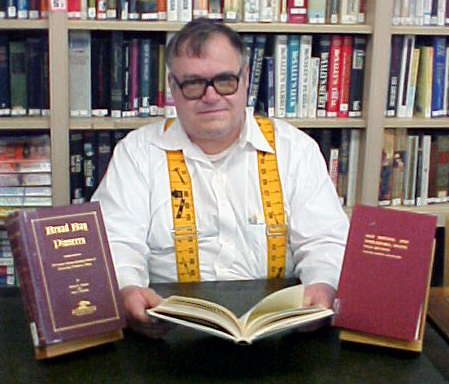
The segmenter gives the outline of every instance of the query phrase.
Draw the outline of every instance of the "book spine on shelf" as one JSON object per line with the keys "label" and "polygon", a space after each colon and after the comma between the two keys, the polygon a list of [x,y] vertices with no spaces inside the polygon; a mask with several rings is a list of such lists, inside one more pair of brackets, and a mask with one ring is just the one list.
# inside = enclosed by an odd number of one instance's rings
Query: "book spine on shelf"
{"label": "book spine on shelf", "polygon": [[308,3],[308,22],[311,24],[325,24],[326,20],[326,0],[309,0]]}
{"label": "book spine on shelf", "polygon": [[446,59],[446,37],[442,36],[432,36],[434,50],[433,69],[432,94],[432,108],[431,117],[440,117],[446,115],[446,110],[443,104],[444,98],[445,79],[445,75],[446,67],[445,69]]}
{"label": "book spine on shelf", "polygon": [[267,38],[265,34],[261,34],[256,36],[253,52],[252,64],[248,94],[247,105],[253,112],[257,104],[257,99],[260,80],[262,68],[263,60],[265,53],[265,47]]}
{"label": "book spine on shelf", "polygon": [[0,34],[0,116],[9,116],[11,113],[10,84],[9,53],[9,37],[4,34]]}
{"label": "book spine on shelf", "polygon": [[297,115],[298,118],[307,118],[308,114],[309,81],[310,68],[310,64],[312,51],[312,35],[301,35],[300,38],[299,68],[298,79],[298,92]]}
{"label": "book spine on shelf", "polygon": [[329,65],[330,49],[331,39],[330,35],[321,35],[319,38],[318,47],[318,51],[317,56],[319,57],[320,61],[319,83],[318,92],[317,113],[317,117],[326,117],[327,91],[328,81]]}
{"label": "book spine on shelf", "polygon": [[114,118],[120,118],[122,114],[124,95],[123,85],[124,63],[124,54],[123,47],[124,43],[123,32],[119,31],[114,31],[111,35],[111,45],[110,84],[111,95],[110,100],[111,116]]}
{"label": "book spine on shelf", "polygon": [[345,35],[343,38],[341,54],[341,64],[338,96],[338,102],[337,117],[344,118],[348,117],[349,113],[349,98],[351,83],[351,73],[353,50],[353,36],[349,35]]}
{"label": "book spine on shelf", "polygon": [[326,108],[326,113],[327,117],[337,117],[339,94],[340,85],[341,59],[341,53],[343,38],[341,35],[332,35],[331,39],[330,56],[329,63],[328,86],[328,94]]}
{"label": "book spine on shelf", "polygon": [[151,39],[141,39],[140,42],[140,46],[139,87],[139,98],[140,102],[139,107],[139,116],[144,117],[148,117],[150,114],[150,76],[151,44]]}
{"label": "book spine on shelf", "polygon": [[286,90],[287,86],[286,82],[287,74],[287,62],[288,40],[287,35],[276,35],[275,40],[275,45],[274,49],[275,55],[275,116],[279,118],[284,118],[286,115]]}
{"label": "book spine on shelf", "polygon": [[366,46],[366,38],[364,37],[355,36],[354,39],[353,54],[351,66],[351,78],[349,96],[349,108],[348,117],[362,117],[363,102],[363,98],[365,75]]}
{"label": "book spine on shelf", "polygon": [[299,63],[299,58],[300,36],[296,34],[288,35],[288,43],[287,52],[288,56],[287,63],[287,83],[286,108],[286,118],[295,118],[297,115],[297,107],[298,85]]}
{"label": "book spine on shelf", "polygon": [[431,118],[432,103],[433,63],[434,51],[433,47],[428,46],[424,46],[420,48],[421,53],[418,73],[417,96],[416,94],[415,107],[416,115],[427,118]]}
{"label": "book spine on shelf", "polygon": [[317,107],[318,93],[319,75],[320,59],[316,57],[311,57],[310,63],[309,78],[309,84],[308,107],[308,118],[316,119],[317,115]]}
{"label": "book spine on shelf", "polygon": [[388,85],[387,94],[386,117],[392,117],[396,116],[399,88],[401,65],[402,61],[402,57],[403,35],[393,35],[391,39],[391,54],[390,59]]}
{"label": "book spine on shelf", "polygon": [[93,81],[91,82],[92,100],[92,116],[102,117],[109,115],[110,103],[110,61],[111,63],[110,54],[110,42],[108,38],[97,36],[92,36],[91,47],[92,45],[91,58],[92,67],[91,72]]}

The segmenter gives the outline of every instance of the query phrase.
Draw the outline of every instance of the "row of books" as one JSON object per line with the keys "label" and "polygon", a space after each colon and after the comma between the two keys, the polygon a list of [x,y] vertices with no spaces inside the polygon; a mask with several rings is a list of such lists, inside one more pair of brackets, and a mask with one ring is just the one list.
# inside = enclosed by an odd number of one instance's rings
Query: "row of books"
{"label": "row of books", "polygon": [[[365,36],[338,35],[290,35],[243,34],[250,71],[248,104],[253,110],[269,117],[290,118],[342,117],[361,117],[362,111],[366,40]],[[70,75],[69,94],[70,113],[72,117],[108,116],[118,117],[176,116],[176,110],[168,87],[164,61],[165,53],[165,41],[154,34],[139,34],[114,31],[108,34],[85,31],[72,31],[69,36],[69,71]]]}
{"label": "row of books", "polygon": [[70,200],[71,204],[80,204],[89,201],[92,195],[102,178],[106,170],[114,148],[117,143],[125,136],[129,130],[112,130],[90,131],[71,131],[69,139],[70,143]]}
{"label": "row of books", "polygon": [[5,33],[0,33],[0,116],[32,116],[49,115],[49,86],[48,37],[38,34],[31,36],[22,35],[19,33],[11,34]]}
{"label": "row of books", "polygon": [[8,18],[9,19],[33,19],[48,18],[48,10],[49,0],[0,0],[0,19]]}
{"label": "row of books", "polygon": [[449,48],[446,36],[433,36],[393,35],[392,42],[386,112],[387,117],[403,117],[410,118],[414,116],[432,118],[447,116],[449,108]]}
{"label": "row of books", "polygon": [[436,26],[444,26],[449,24],[449,2],[446,0],[393,0],[393,25]]}
{"label": "row of books", "polygon": [[5,286],[13,286],[17,285],[16,272],[14,267],[14,263],[11,246],[10,245],[6,229],[4,225],[0,225],[0,287]]}
{"label": "row of books", "polygon": [[203,17],[230,22],[273,22],[323,24],[352,24],[365,23],[365,0],[236,0],[121,0],[117,1],[107,0],[68,0],[68,17],[72,19],[123,20],[131,20],[154,21],[160,20],[188,22],[195,18]]}
{"label": "row of books", "polygon": [[379,205],[424,205],[445,202],[449,201],[449,131],[436,131],[397,129],[385,129],[383,143],[379,196]]}
{"label": "row of books", "polygon": [[[77,204],[89,201],[102,178],[106,170],[115,145],[122,138],[126,135],[127,130],[105,130],[97,131],[85,130],[83,131],[71,131],[70,136],[70,178],[71,204]],[[317,141],[327,162],[330,174],[341,200],[342,205],[353,206],[355,202],[356,185],[360,140],[360,129],[336,129],[323,129],[305,130],[309,135]]]}

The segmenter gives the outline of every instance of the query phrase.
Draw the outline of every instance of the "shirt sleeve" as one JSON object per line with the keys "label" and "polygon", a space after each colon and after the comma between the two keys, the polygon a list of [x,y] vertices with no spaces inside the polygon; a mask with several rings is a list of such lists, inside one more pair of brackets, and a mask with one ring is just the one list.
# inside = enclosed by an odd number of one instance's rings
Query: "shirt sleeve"
{"label": "shirt sleeve", "polygon": [[296,132],[298,140],[292,140],[296,148],[291,148],[291,153],[289,161],[287,180],[290,211],[289,221],[290,245],[293,256],[294,270],[296,276],[305,284],[324,282],[337,289],[344,253],[349,225],[347,216],[342,208],[335,188],[331,180],[323,157],[317,143],[303,133]]}
{"label": "shirt sleeve", "polygon": [[120,289],[130,284],[145,287],[149,284],[148,260],[149,248],[146,243],[146,239],[149,225],[148,182],[145,176],[144,163],[137,161],[136,148],[132,146],[133,141],[125,139],[118,143],[115,149],[106,173],[103,178],[92,199],[100,202],[101,209],[103,214],[115,269]]}

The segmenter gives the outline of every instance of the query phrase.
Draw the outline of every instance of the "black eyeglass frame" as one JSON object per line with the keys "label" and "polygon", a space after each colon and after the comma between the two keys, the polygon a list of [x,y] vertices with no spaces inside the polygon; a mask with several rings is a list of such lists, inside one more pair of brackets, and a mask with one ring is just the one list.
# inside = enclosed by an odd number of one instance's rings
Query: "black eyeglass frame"
{"label": "black eyeglass frame", "polygon": [[[178,87],[179,87],[184,98],[188,100],[197,100],[202,98],[206,92],[209,86],[213,87],[216,93],[222,96],[228,96],[232,95],[236,93],[239,87],[239,81],[243,71],[244,67],[242,67],[237,74],[220,74],[209,79],[204,78],[200,78],[188,79],[182,82],[179,81],[173,73],[171,76],[175,82]],[[186,96],[184,91],[184,87],[189,83],[193,82],[197,82],[199,81],[204,81],[205,86],[203,92],[198,96],[194,97]],[[231,78],[236,80],[236,85],[235,89],[231,92],[227,93],[220,92],[215,85],[215,82],[224,78]]]}

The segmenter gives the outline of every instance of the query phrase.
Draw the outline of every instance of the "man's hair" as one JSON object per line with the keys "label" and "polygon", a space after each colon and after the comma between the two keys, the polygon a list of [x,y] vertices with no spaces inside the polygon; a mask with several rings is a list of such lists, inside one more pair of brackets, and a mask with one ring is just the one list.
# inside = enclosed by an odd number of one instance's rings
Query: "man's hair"
{"label": "man's hair", "polygon": [[171,68],[174,58],[186,53],[188,56],[197,57],[201,56],[202,50],[211,37],[218,35],[222,35],[226,37],[238,53],[241,66],[246,65],[244,42],[239,34],[224,24],[210,19],[200,18],[192,21],[187,24],[170,39],[166,49],[166,63],[169,69]]}

